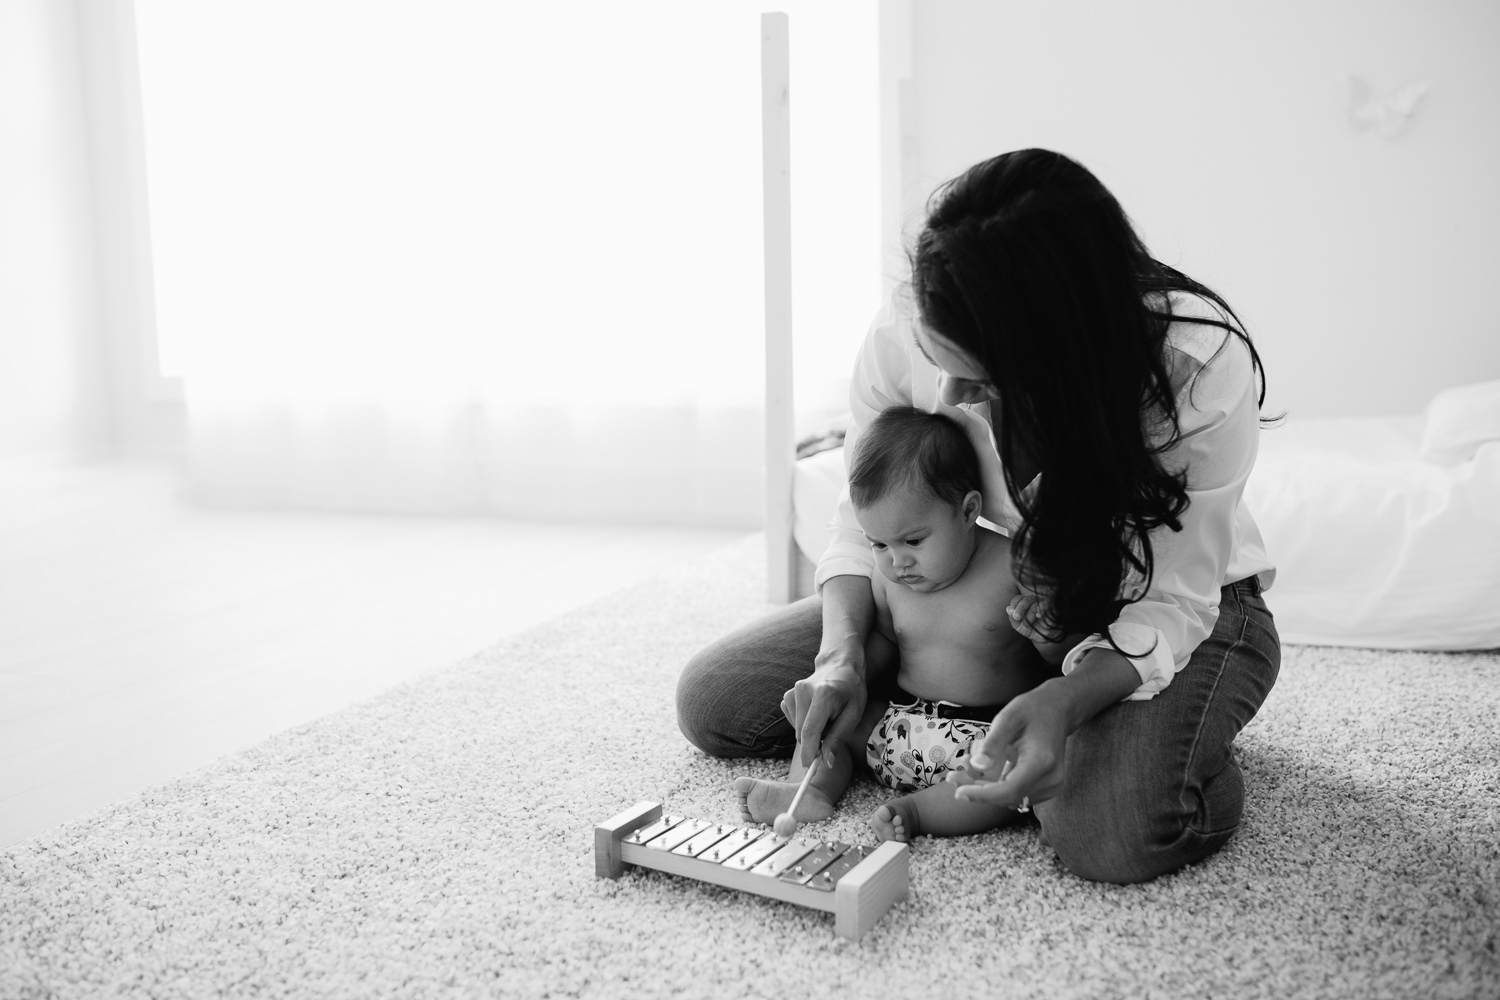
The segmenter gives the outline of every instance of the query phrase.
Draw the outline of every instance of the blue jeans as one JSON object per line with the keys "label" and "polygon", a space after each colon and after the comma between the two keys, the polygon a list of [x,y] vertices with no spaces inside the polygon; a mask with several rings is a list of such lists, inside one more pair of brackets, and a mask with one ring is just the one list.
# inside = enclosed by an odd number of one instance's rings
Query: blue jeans
{"label": "blue jeans", "polygon": [[[1062,794],[1034,807],[1044,840],[1072,872],[1090,880],[1125,883],[1144,881],[1203,859],[1222,847],[1238,828],[1243,811],[1244,781],[1232,752],[1233,741],[1263,703],[1279,672],[1280,644],[1273,618],[1253,577],[1222,588],[1217,626],[1167,688],[1149,701],[1125,701],[1104,710],[1068,737]],[[687,739],[706,752],[720,757],[790,757],[796,736],[779,709],[783,693],[810,671],[821,640],[821,602],[816,595],[784,607],[710,645],[689,661],[678,680],[678,723]]]}

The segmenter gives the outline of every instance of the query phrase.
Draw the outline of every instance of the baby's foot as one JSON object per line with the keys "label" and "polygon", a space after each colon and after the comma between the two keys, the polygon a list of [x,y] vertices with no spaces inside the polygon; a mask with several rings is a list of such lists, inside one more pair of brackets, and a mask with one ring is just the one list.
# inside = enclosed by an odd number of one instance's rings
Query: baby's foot
{"label": "baby's foot", "polygon": [[[742,776],[735,779],[734,787],[739,799],[742,822],[772,824],[779,815],[787,811],[797,791],[798,783],[776,781]],[[798,805],[797,813],[793,818],[799,823],[813,822],[830,818],[834,812],[834,804],[822,793],[810,784]]]}
{"label": "baby's foot", "polygon": [[881,841],[896,841],[902,843],[910,843],[920,832],[915,804],[908,795],[891,800],[878,807],[869,819],[869,825]]}

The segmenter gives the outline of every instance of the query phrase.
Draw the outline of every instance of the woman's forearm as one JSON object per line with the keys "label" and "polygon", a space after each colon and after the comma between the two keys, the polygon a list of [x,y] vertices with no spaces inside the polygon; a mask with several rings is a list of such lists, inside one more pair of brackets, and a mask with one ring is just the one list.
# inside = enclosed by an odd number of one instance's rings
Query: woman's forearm
{"label": "woman's forearm", "polygon": [[1055,642],[1050,642],[1046,640],[1035,640],[1033,644],[1046,663],[1055,667],[1061,665],[1070,651],[1088,637],[1083,634],[1077,634]]}
{"label": "woman's forearm", "polygon": [[1051,688],[1051,694],[1062,699],[1065,706],[1068,733],[1073,732],[1104,709],[1125,699],[1141,685],[1140,675],[1129,659],[1115,650],[1107,648],[1095,648],[1084,651],[1072,672],[1065,676],[1045,682],[1043,686]]}
{"label": "woman's forearm", "polygon": [[823,616],[822,638],[818,660],[820,664],[829,659],[838,659],[856,665],[862,678],[864,671],[863,647],[873,623],[874,613],[874,601],[869,578],[857,575],[840,575],[826,580],[821,589]]}

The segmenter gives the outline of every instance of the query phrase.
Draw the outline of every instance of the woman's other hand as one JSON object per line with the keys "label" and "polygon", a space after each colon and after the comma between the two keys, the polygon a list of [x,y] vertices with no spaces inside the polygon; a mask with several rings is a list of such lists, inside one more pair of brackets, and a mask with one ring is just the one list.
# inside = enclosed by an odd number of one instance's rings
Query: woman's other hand
{"label": "woman's other hand", "polygon": [[995,718],[985,739],[974,747],[965,770],[951,779],[959,785],[956,797],[1016,809],[1027,808],[1058,795],[1065,778],[1065,753],[1070,712],[1066,693],[1049,681],[1011,700]]}
{"label": "woman's other hand", "polygon": [[1118,704],[1140,686],[1140,676],[1129,660],[1115,650],[1094,648],[1086,651],[1068,676],[1052,679],[1013,699],[996,716],[986,737],[975,746],[965,773],[954,780],[960,785],[955,794],[960,798],[1013,808],[1030,807],[1057,796],[1066,778],[1065,758],[1067,735],[1100,712]]}

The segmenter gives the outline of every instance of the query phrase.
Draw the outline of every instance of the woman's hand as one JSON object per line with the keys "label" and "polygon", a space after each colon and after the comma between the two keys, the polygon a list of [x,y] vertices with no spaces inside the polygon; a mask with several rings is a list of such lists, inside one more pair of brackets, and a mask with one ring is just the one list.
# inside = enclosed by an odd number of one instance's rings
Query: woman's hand
{"label": "woman's hand", "polygon": [[826,580],[821,589],[823,612],[822,640],[812,676],[802,679],[783,695],[781,709],[797,733],[803,763],[809,765],[821,751],[827,764],[833,764],[833,747],[856,729],[863,714],[867,698],[865,647],[874,619],[874,600],[869,577],[854,575],[840,575]]}
{"label": "woman's hand", "polygon": [[1116,650],[1095,647],[1084,652],[1069,675],[1049,680],[1012,700],[997,714],[986,737],[976,745],[965,772],[952,778],[960,785],[955,794],[960,798],[1020,809],[1056,797],[1065,782],[1066,737],[1088,720],[1129,696],[1140,685],[1140,676],[1130,661]]}
{"label": "woman's hand", "polygon": [[1053,798],[1061,791],[1065,777],[1065,752],[1072,706],[1067,689],[1051,680],[1011,700],[995,718],[985,739],[975,746],[965,770],[949,777],[960,786],[955,793],[959,798],[1019,809]]}
{"label": "woman's hand", "polygon": [[852,733],[862,717],[867,699],[863,650],[856,648],[834,648],[821,651],[816,660],[813,674],[799,681],[783,695],[781,709],[797,732],[804,765],[809,764],[822,751],[827,765],[833,764],[833,747]]}

